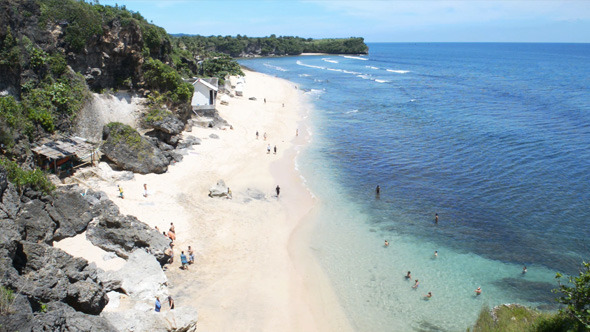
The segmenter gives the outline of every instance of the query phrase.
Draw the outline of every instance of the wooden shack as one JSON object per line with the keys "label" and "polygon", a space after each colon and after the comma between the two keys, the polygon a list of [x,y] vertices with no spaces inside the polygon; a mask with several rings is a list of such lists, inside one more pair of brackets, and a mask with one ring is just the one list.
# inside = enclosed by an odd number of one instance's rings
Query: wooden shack
{"label": "wooden shack", "polygon": [[68,175],[72,173],[74,169],[84,165],[94,165],[94,162],[99,160],[99,152],[97,148],[82,138],[78,137],[60,137],[56,139],[47,139],[40,142],[37,146],[32,149],[35,155],[37,165],[43,169],[52,171],[57,175]]}

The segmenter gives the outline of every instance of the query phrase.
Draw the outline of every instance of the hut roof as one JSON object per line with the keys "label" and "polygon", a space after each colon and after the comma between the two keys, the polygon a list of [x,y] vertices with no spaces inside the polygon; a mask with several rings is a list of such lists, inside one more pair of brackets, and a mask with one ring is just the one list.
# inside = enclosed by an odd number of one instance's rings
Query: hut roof
{"label": "hut roof", "polygon": [[32,149],[33,152],[51,159],[60,159],[74,155],[80,159],[85,159],[93,152],[94,148],[90,143],[87,143],[85,139],[78,137],[61,137],[54,140],[45,140],[38,146]]}

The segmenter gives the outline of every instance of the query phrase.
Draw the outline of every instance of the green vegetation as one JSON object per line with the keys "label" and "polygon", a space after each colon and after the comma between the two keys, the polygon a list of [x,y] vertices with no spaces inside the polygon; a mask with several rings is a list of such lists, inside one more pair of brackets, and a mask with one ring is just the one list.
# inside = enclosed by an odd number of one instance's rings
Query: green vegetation
{"label": "green vegetation", "polygon": [[366,54],[368,50],[363,38],[327,39],[316,39],[284,36],[278,37],[274,34],[268,37],[254,38],[238,35],[236,37],[226,36],[212,36],[208,37],[200,36],[183,36],[175,37],[171,40],[175,47],[188,50],[196,54],[204,54],[212,52],[217,52],[227,54],[233,57],[243,56],[245,54],[256,54],[264,56],[271,55],[298,55],[302,53],[357,54]]}
{"label": "green vegetation", "polygon": [[8,180],[17,186],[18,190],[22,192],[24,188],[29,187],[47,194],[51,193],[55,189],[55,185],[49,180],[44,172],[38,169],[32,170],[23,170],[16,162],[8,160],[8,159],[2,156],[0,159],[0,166],[4,168],[7,172]]}
{"label": "green vegetation", "polygon": [[168,110],[163,109],[161,108],[156,108],[158,107],[150,109],[147,113],[146,112],[143,116],[142,121],[144,125],[145,126],[149,126],[154,123],[162,120],[168,116],[171,116],[172,114],[173,113]]}
{"label": "green vegetation", "polygon": [[5,287],[1,286],[0,287],[0,315],[5,315],[10,313],[10,307],[15,297],[13,291]]}
{"label": "green vegetation", "polygon": [[122,123],[116,122],[112,122],[106,125],[110,131],[110,137],[115,145],[119,143],[124,143],[132,147],[138,146],[141,142],[141,135],[134,129],[128,125]]}
{"label": "green vegetation", "polygon": [[169,66],[156,59],[148,58],[144,65],[144,77],[147,87],[160,91],[174,103],[179,104],[188,102],[192,96],[193,90],[193,86],[189,83],[183,81],[179,73]]}
{"label": "green vegetation", "polygon": [[562,295],[556,300],[566,306],[557,313],[541,313],[532,309],[517,305],[501,306],[492,311],[486,307],[482,309],[475,325],[471,331],[476,332],[521,332],[575,332],[590,331],[590,263],[583,262],[578,276],[567,276],[567,284],[562,284],[563,275],[557,272],[556,277],[558,281],[559,288],[553,291]]}
{"label": "green vegetation", "polygon": [[229,75],[244,75],[243,71],[237,62],[227,55],[223,54],[212,54],[214,56],[204,61],[203,60],[202,69],[204,76],[211,77],[215,76],[219,78],[221,84],[223,84],[225,77]]}
{"label": "green vegetation", "polygon": [[561,295],[558,299],[559,302],[565,305],[565,308],[561,310],[561,313],[574,320],[580,327],[590,331],[590,263],[583,262],[578,276],[567,276],[567,284],[562,284],[561,280],[565,277],[559,273],[557,273],[556,278],[558,281],[559,288],[554,292],[561,293]]}

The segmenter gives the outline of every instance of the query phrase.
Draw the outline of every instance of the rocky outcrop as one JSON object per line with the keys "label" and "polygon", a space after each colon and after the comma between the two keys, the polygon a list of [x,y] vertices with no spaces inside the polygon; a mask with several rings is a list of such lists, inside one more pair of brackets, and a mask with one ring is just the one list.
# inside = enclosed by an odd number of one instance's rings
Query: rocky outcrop
{"label": "rocky outcrop", "polygon": [[104,143],[101,149],[105,156],[123,170],[127,170],[142,174],[153,173],[162,173],[166,172],[170,161],[163,155],[161,151],[148,140],[140,135],[139,133],[129,126],[119,123],[110,123],[103,128],[103,137]]}
{"label": "rocky outcrop", "polygon": [[137,299],[151,301],[157,296],[164,298],[167,294],[167,278],[162,269],[159,263],[153,256],[142,250],[136,250],[130,254],[126,263],[121,269],[112,273],[111,279],[116,279],[121,280],[120,290]]}
{"label": "rocky outcrop", "polygon": [[104,315],[112,325],[118,326],[119,331],[142,331],[165,332],[193,332],[197,331],[197,326],[198,316],[197,312],[194,308],[186,307],[178,308],[170,311],[162,312],[154,312],[153,308],[151,306],[142,308],[136,308],[122,312],[106,312]]}
{"label": "rocky outcrop", "polygon": [[96,217],[88,226],[86,236],[93,244],[107,251],[115,252],[119,257],[128,259],[132,252],[137,249],[142,249],[148,252],[155,257],[161,265],[165,264],[170,257],[165,254],[165,250],[169,247],[169,239],[154,229],[132,216],[124,216],[120,214],[117,206],[110,201],[104,201],[97,205],[95,213]]}
{"label": "rocky outcrop", "polygon": [[224,181],[220,179],[217,182],[214,186],[210,188],[209,193],[209,197],[228,197],[228,187],[226,186]]}

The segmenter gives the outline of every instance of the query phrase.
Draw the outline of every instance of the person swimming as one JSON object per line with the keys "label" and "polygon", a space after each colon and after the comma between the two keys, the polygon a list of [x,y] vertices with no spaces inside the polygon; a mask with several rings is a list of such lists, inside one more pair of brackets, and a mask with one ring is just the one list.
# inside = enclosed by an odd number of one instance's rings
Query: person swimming
{"label": "person swimming", "polygon": [[481,295],[482,292],[481,287],[478,287],[475,291],[476,295]]}
{"label": "person swimming", "polygon": [[423,297],[426,299],[426,300],[431,298],[432,297],[432,293],[431,292],[427,292],[429,293]]}
{"label": "person swimming", "polygon": [[389,244],[388,240],[385,240],[384,246],[387,247],[389,246]]}
{"label": "person swimming", "polygon": [[412,288],[417,289],[419,286],[419,282],[417,278],[415,281],[415,283],[412,287]]}
{"label": "person swimming", "polygon": [[404,277],[409,280],[409,279],[413,278],[411,277],[411,273],[412,272],[408,271],[406,276]]}
{"label": "person swimming", "polygon": [[528,267],[524,266],[522,272],[522,274],[526,274],[527,272],[527,268]]}

